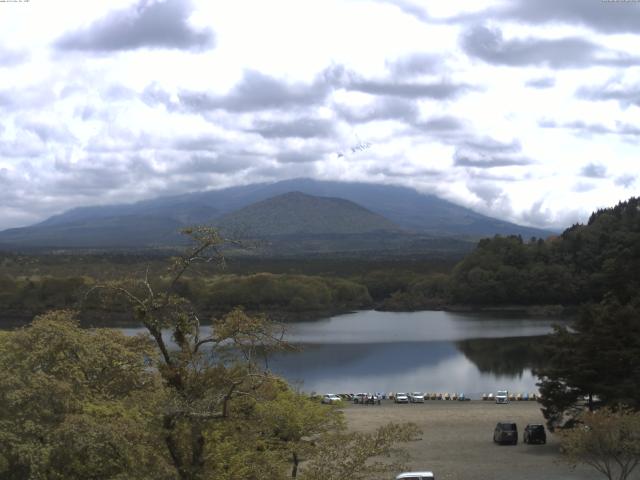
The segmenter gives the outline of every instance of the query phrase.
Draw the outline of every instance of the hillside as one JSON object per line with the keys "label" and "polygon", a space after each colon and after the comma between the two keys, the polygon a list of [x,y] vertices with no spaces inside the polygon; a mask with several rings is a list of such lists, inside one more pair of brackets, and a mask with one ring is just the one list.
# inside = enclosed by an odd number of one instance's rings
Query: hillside
{"label": "hillside", "polygon": [[[485,216],[431,195],[424,195],[410,188],[377,184],[319,181],[308,179],[295,179],[267,184],[255,184],[154,199],[130,204],[84,207],[73,209],[29,227],[11,229],[0,232],[0,246],[5,248],[46,247],[53,248],[64,247],[107,248],[120,247],[137,248],[180,244],[181,238],[176,233],[180,227],[196,224],[216,224],[225,219],[234,218],[227,215],[256,203],[291,192],[350,201],[369,211],[365,224],[373,219],[372,214],[380,215],[396,227],[432,238],[454,237],[473,240],[498,234],[545,237],[553,232],[513,224]],[[277,230],[262,224],[256,231]],[[242,214],[258,219],[249,211]],[[276,223],[283,227],[284,217]],[[295,227],[286,227],[285,231],[295,230]],[[381,230],[391,231],[386,227]]]}
{"label": "hillside", "polygon": [[338,198],[317,197],[297,192],[289,192],[248,206],[226,215],[215,222],[222,230],[240,233],[249,237],[267,237],[283,235],[349,235],[376,232],[399,232],[399,228],[387,219],[364,208],[350,201]]}
{"label": "hillside", "polygon": [[586,225],[578,224],[566,230],[558,237],[526,244],[518,237],[498,238],[482,240],[474,251],[455,267],[451,279],[451,298],[455,303],[488,304],[552,304],[575,305],[587,302],[598,302],[609,296],[614,296],[623,303],[637,295],[640,286],[640,198],[632,198],[614,207],[600,210],[593,214]]}

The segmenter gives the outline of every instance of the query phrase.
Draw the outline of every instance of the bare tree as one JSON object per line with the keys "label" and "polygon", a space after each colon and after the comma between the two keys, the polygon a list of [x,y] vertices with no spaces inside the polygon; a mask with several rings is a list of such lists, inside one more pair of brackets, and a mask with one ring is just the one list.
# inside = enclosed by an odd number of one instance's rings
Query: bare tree
{"label": "bare tree", "polygon": [[589,465],[610,480],[628,480],[640,462],[640,413],[635,411],[624,408],[615,409],[605,408],[594,412],[584,412],[578,419],[578,425],[561,433],[562,450],[566,460],[574,466],[579,463]]}

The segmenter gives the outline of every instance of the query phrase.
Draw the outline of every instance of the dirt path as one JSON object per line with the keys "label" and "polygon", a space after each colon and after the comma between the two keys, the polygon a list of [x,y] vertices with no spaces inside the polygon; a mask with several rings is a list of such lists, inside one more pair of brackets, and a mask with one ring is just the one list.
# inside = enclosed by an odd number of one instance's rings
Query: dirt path
{"label": "dirt path", "polygon": [[[432,470],[438,480],[585,480],[605,478],[584,466],[573,470],[559,460],[558,441],[555,436],[547,433],[547,445],[527,445],[522,442],[522,433],[527,423],[544,423],[539,406],[536,402],[513,402],[507,405],[497,405],[492,402],[478,400],[465,402],[447,401],[428,401],[423,404],[397,405],[385,400],[381,406],[348,405],[344,410],[349,429],[366,432],[389,422],[414,422],[423,430],[422,438],[418,441],[407,444],[406,448],[412,459],[409,468],[417,470]],[[514,421],[518,424],[519,443],[515,446],[499,446],[492,442],[493,429],[498,421]]]}

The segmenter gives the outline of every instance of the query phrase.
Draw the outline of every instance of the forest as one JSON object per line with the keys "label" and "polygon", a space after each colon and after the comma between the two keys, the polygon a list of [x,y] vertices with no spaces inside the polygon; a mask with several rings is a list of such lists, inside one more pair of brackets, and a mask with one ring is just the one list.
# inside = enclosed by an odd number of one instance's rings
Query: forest
{"label": "forest", "polygon": [[[638,292],[640,264],[640,222],[639,199],[632,198],[613,207],[594,212],[586,224],[575,224],[560,235],[542,239],[524,239],[519,236],[498,236],[481,240],[473,251],[464,258],[442,255],[372,259],[355,257],[345,258],[272,258],[230,257],[222,270],[200,265],[181,279],[178,287],[181,294],[209,313],[223,313],[240,304],[248,310],[268,313],[281,320],[321,317],[328,314],[368,308],[404,311],[427,309],[505,307],[554,306],[575,307],[586,302],[599,302],[612,290],[621,301],[627,301]],[[4,312],[1,320],[27,320],[52,308],[70,308],[85,300],[83,295],[94,283],[126,276],[134,277],[149,273],[160,287],[166,280],[166,254],[127,252],[107,254],[77,254],[21,255],[5,253],[0,259],[3,273],[0,277],[0,311]]]}

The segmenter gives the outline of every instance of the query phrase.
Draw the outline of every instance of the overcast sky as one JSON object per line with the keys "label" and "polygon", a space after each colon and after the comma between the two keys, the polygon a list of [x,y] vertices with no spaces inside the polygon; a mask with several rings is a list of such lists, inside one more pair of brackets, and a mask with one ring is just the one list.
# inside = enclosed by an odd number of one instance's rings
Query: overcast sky
{"label": "overcast sky", "polygon": [[28,225],[75,206],[129,202],[164,195],[298,177],[405,185],[464,205],[489,215],[539,227],[562,227],[587,218],[590,211],[640,194],[640,2],[588,0],[433,1],[389,0],[226,0],[159,0],[92,2],[84,0],[2,0],[0,8],[0,228]]}

